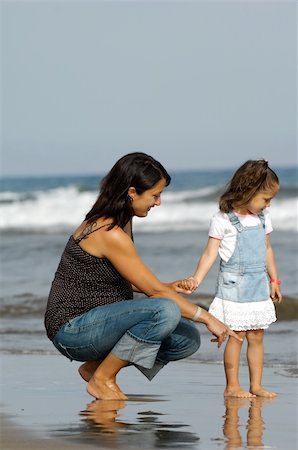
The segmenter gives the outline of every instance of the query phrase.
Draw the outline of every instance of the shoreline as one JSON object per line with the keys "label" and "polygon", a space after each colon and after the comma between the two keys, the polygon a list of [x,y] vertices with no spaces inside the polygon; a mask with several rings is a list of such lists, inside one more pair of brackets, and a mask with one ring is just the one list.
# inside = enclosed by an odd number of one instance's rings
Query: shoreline
{"label": "shoreline", "polygon": [[[223,399],[224,382],[223,367],[218,364],[207,364],[188,359],[168,364],[152,382],[147,381],[135,367],[128,367],[119,374],[118,383],[128,396],[128,401],[94,401],[85,390],[85,384],[76,371],[81,363],[70,363],[60,355],[0,355],[1,367],[1,449],[10,450],[92,449],[141,449],[150,450],[161,447],[182,449],[227,450],[240,439],[242,448],[261,445],[278,450],[292,450],[297,447],[297,380],[278,368],[264,368],[264,385],[269,389],[277,391],[278,397],[273,400]],[[240,366],[240,382],[247,388],[247,367]]]}

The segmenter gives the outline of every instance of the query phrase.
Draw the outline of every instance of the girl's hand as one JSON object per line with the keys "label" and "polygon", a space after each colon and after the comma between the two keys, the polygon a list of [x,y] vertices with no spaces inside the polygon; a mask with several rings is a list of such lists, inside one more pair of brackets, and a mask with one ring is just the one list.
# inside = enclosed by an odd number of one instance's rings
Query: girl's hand
{"label": "girl's hand", "polygon": [[206,325],[209,331],[215,336],[217,336],[213,339],[211,339],[211,342],[218,342],[217,347],[219,348],[229,335],[233,337],[239,341],[243,342],[243,339],[241,338],[233,331],[227,326],[223,323],[210,314],[210,317],[207,322]]}
{"label": "girl's hand", "polygon": [[196,280],[192,277],[190,277],[180,280],[177,281],[177,287],[180,289],[187,290],[185,291],[193,292],[198,286],[198,284]]}
{"label": "girl's hand", "polygon": [[274,283],[271,283],[271,295],[270,295],[274,303],[281,303],[282,301],[282,294],[279,286],[276,282],[272,282]]}

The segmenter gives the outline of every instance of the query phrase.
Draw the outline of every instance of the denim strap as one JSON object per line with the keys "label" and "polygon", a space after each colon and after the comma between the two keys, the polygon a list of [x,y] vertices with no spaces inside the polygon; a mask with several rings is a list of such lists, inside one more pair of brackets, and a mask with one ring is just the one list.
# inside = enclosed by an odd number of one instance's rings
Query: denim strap
{"label": "denim strap", "polygon": [[237,229],[238,232],[242,232],[243,231],[243,227],[238,218],[233,211],[229,211],[227,214],[228,217],[233,226]]}
{"label": "denim strap", "polygon": [[258,215],[259,218],[264,229],[265,229],[265,216],[262,210]]}

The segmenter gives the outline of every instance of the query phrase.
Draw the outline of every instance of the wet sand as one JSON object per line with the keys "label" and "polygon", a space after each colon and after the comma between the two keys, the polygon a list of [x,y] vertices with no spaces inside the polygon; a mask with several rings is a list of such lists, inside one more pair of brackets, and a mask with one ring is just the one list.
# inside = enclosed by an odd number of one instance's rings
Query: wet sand
{"label": "wet sand", "polygon": [[[279,392],[275,400],[257,400],[223,399],[224,385],[223,366],[218,364],[202,364],[191,359],[170,364],[150,383],[135,368],[129,367],[121,372],[118,378],[119,385],[128,396],[128,401],[95,401],[85,392],[85,384],[77,374],[78,362],[71,363],[61,356],[45,355],[1,355],[1,450],[28,449],[32,450],[73,449],[150,449],[161,448],[198,449],[202,450],[221,449],[271,448],[277,450],[297,450],[297,379],[278,368],[264,368],[264,379],[267,388]],[[241,376],[243,387],[247,387],[247,366],[241,366]]]}

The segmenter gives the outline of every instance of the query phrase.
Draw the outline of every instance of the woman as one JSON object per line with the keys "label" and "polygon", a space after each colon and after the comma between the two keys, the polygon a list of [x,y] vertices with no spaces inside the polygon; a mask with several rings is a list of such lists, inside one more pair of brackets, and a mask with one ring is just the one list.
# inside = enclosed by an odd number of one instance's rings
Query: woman
{"label": "woman", "polygon": [[[205,324],[220,345],[228,335],[238,338],[229,328],[205,311],[193,304],[176,292],[176,283],[164,284],[147,268],[138,255],[132,239],[132,216],[146,217],[151,208],[161,204],[161,194],[170,181],[170,176],[159,162],[144,153],[131,153],[121,158],[103,180],[98,198],[83,222],[71,236],[62,255],[50,292],[45,317],[45,324],[48,336],[59,351],[71,360],[85,361],[78,371],[87,383],[87,392],[98,399],[123,399],[127,398],[116,383],[116,375],[124,367],[134,364],[150,381],[167,362],[184,358],[192,354],[199,348],[200,342],[199,332],[193,322],[199,321]],[[145,294],[148,298],[133,300],[133,290]]]}

